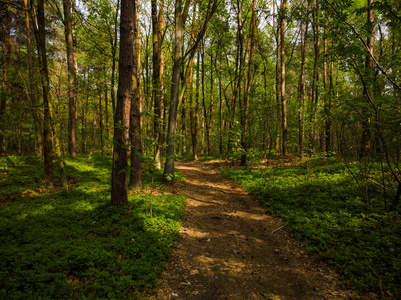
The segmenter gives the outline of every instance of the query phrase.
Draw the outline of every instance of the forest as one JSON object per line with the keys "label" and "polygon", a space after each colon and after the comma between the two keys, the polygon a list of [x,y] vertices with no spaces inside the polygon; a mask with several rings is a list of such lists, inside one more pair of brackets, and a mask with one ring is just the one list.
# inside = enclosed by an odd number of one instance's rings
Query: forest
{"label": "forest", "polygon": [[177,161],[219,161],[226,166],[221,175],[240,184],[274,215],[282,219],[287,230],[341,274],[343,283],[361,297],[370,293],[384,299],[401,298],[401,168],[401,3],[397,0],[184,0],[11,0],[0,0],[1,89],[0,94],[0,270],[0,299],[42,298],[142,298],[152,292],[178,237],[187,199],[175,191],[175,182],[185,182],[185,175],[174,166]]}

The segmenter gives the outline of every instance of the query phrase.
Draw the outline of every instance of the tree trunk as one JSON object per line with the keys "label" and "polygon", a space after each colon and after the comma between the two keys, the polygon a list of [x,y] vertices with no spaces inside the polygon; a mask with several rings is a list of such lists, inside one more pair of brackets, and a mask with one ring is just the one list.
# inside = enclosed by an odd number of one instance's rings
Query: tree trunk
{"label": "tree trunk", "polygon": [[285,86],[286,88],[285,79],[285,48],[284,31],[284,27],[286,8],[286,0],[283,0],[281,4],[281,12],[280,29],[281,51],[281,92],[282,114],[282,151],[283,155],[287,155],[287,128],[286,95]]}
{"label": "tree trunk", "polygon": [[34,80],[34,74],[32,56],[31,33],[30,27],[30,23],[29,10],[27,0],[24,0],[25,15],[26,19],[27,51],[28,57],[29,79],[29,84],[30,88],[29,93],[30,100],[32,107],[32,113],[34,121],[35,132],[36,138],[36,155],[38,159],[42,159],[43,155],[43,141],[41,129],[41,125],[39,111],[37,107],[36,98],[36,86]]}
{"label": "tree trunk", "polygon": [[114,127],[114,138],[113,161],[112,175],[111,196],[111,204],[119,206],[128,204],[127,191],[127,175],[128,143],[129,133],[128,135],[130,110],[130,102],[132,90],[132,82],[134,51],[134,42],[135,36],[134,32],[135,6],[135,2],[128,0],[121,0],[120,35],[119,75],[119,79]]}
{"label": "tree trunk", "polygon": [[5,42],[2,46],[3,50],[2,73],[1,97],[0,98],[0,154],[4,153],[3,152],[4,136],[3,134],[6,130],[5,116],[6,110],[7,99],[10,95],[10,92],[8,80],[8,69],[10,57],[11,49],[11,31],[12,13],[6,4],[5,10],[6,22],[5,20],[6,26],[4,36]]}
{"label": "tree trunk", "polygon": [[[238,78],[237,84],[238,88],[238,99],[240,115],[241,132],[244,126],[244,113],[245,109],[244,100],[242,93],[244,70],[245,61],[244,48],[244,36],[242,20],[242,5],[241,0],[237,0],[238,15],[237,16],[237,24],[238,46],[239,63]],[[243,152],[246,149],[241,148],[241,165],[243,162]],[[240,145],[242,148],[242,143]],[[241,134],[242,136],[242,131]]]}
{"label": "tree trunk", "polygon": [[75,78],[76,76],[74,58],[73,38],[72,29],[72,20],[71,5],[70,0],[63,0],[64,16],[64,20],[65,36],[67,57],[68,77],[68,87],[69,109],[69,121],[68,125],[69,139],[69,152],[71,157],[75,158],[77,154],[77,143],[76,139],[77,121],[76,98],[76,93]]}
{"label": "tree trunk", "polygon": [[248,143],[247,139],[248,131],[248,116],[249,106],[251,87],[252,75],[252,71],[254,52],[255,37],[256,17],[255,12],[256,4],[256,0],[253,0],[252,13],[251,26],[250,49],[248,68],[247,84],[247,88],[246,95],[244,98],[243,113],[242,111],[241,126],[242,127],[241,134],[241,146],[243,150],[241,157],[241,165],[246,165],[247,159]]}
{"label": "tree trunk", "polygon": [[316,113],[318,101],[319,93],[318,85],[319,77],[319,73],[318,69],[320,53],[320,26],[318,25],[319,19],[320,8],[320,4],[319,0],[316,0],[316,4],[315,9],[313,16],[314,16],[314,37],[315,41],[314,46],[314,66],[312,84],[312,101],[310,117],[311,128],[310,131],[310,138],[312,147],[312,151],[315,152],[316,150],[316,124],[314,124]]}
{"label": "tree trunk", "polygon": [[[309,25],[307,20],[305,23],[305,29],[303,37],[301,43],[301,68],[300,73],[298,90],[299,100],[299,133],[298,137],[299,145],[299,154],[301,158],[304,152],[303,148],[304,132],[303,115],[304,111],[305,99],[306,95],[305,90],[305,60],[306,54],[307,36]],[[310,1],[308,1],[307,15],[309,15]],[[302,23],[301,26],[302,28]]]}
{"label": "tree trunk", "polygon": [[180,74],[183,61],[183,56],[182,52],[183,42],[184,20],[183,16],[181,12],[182,0],[176,0],[175,5],[175,39],[174,62],[172,73],[171,98],[169,113],[168,128],[167,143],[166,160],[164,172],[164,177],[169,181],[174,180],[174,156],[175,138],[177,114],[179,92],[179,88]]}
{"label": "tree trunk", "polygon": [[[373,62],[372,57],[374,49],[374,13],[372,5],[374,0],[368,0],[367,24],[368,34],[366,43],[368,50],[371,54],[367,53],[365,60],[365,73],[367,85],[365,85],[363,91],[363,95],[367,103],[369,103],[368,96],[369,92],[371,94],[369,90],[372,88],[372,84],[374,81],[373,66]],[[369,153],[371,146],[371,136],[370,127],[369,123],[368,110],[365,105],[362,109],[362,114],[363,118],[362,123],[362,135],[360,149],[360,158],[366,157]]]}
{"label": "tree trunk", "polygon": [[[49,108],[50,120],[52,129],[54,146],[54,152],[57,162],[59,169],[63,191],[68,194],[69,189],[65,170],[65,166],[62,157],[61,150],[60,135],[60,131],[54,117],[54,105],[55,104],[51,103],[49,104]],[[50,102],[50,98],[49,96],[49,100]]]}
{"label": "tree trunk", "polygon": [[[138,42],[140,38],[139,33],[138,11],[136,9],[134,23],[135,25],[135,32],[136,40],[134,44],[134,50],[133,83],[131,103],[130,124],[131,146],[131,165],[129,186],[136,188],[142,187],[142,136],[141,117],[140,80],[140,63],[139,46]],[[137,9],[137,0],[136,2],[136,7]]]}
{"label": "tree trunk", "polygon": [[100,150],[102,157],[104,153],[104,145],[103,140],[104,142],[103,135],[103,118],[102,99],[102,88],[100,88],[99,92],[98,105],[99,123],[99,128],[100,134],[99,138],[100,142]]}
{"label": "tree trunk", "polygon": [[110,41],[110,42],[112,57],[111,88],[111,99],[112,103],[113,121],[114,122],[115,115],[116,111],[115,88],[115,81],[116,63],[117,57],[116,59],[117,49],[117,45],[118,25],[117,27],[118,21],[118,15],[120,8],[120,1],[117,1],[117,6],[115,14],[114,25],[114,30],[113,37]]}
{"label": "tree trunk", "polygon": [[153,68],[153,81],[152,92],[154,104],[154,135],[155,143],[154,160],[156,169],[161,169],[162,160],[161,153],[162,145],[160,144],[161,140],[160,136],[162,135],[161,126],[162,122],[161,117],[162,113],[161,96],[161,79],[160,75],[161,65],[161,50],[162,50],[159,17],[156,0],[151,0],[152,22],[153,54],[152,58]]}
{"label": "tree trunk", "polygon": [[[193,102],[193,59],[190,59],[189,64],[189,94],[190,116],[190,123],[191,135],[192,149],[193,159],[197,161],[197,108],[195,109]],[[190,47],[193,47],[195,36],[195,28],[196,10],[197,2],[195,2],[194,5],[192,24],[191,32]],[[198,59],[198,66],[199,64],[199,57]]]}
{"label": "tree trunk", "polygon": [[51,189],[53,188],[53,168],[52,159],[53,151],[52,138],[51,117],[50,113],[49,88],[50,79],[49,78],[47,62],[46,44],[45,35],[45,19],[44,0],[38,0],[37,15],[37,20],[38,28],[36,36],[39,62],[41,72],[42,92],[43,97],[44,117],[43,129],[44,145],[44,166],[45,182],[46,188]]}
{"label": "tree trunk", "polygon": [[200,58],[200,49],[198,49],[197,56],[196,80],[195,94],[195,98],[194,119],[194,130],[192,138],[193,140],[193,156],[194,160],[198,160],[198,143],[197,138],[198,134],[199,116],[199,109],[200,89],[200,63],[201,65]]}

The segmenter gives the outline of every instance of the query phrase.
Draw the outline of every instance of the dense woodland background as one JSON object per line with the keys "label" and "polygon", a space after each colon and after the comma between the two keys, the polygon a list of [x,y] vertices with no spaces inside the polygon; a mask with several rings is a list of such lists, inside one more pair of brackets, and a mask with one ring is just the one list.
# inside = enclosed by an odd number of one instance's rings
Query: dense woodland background
{"label": "dense woodland background", "polygon": [[[222,154],[240,152],[244,164],[247,156],[258,151],[273,151],[298,155],[322,153],[352,157],[388,157],[389,163],[398,162],[401,147],[399,95],[400,91],[400,4],[396,1],[281,1],[238,1],[227,2],[187,1],[183,10],[183,61],[181,69],[175,148],[175,153],[218,153]],[[118,1],[14,1],[1,1],[1,58],[2,68],[0,148],[3,154],[31,155],[35,150],[38,157],[42,156],[44,142],[43,129],[48,106],[51,112],[53,143],[58,139],[61,154],[94,153],[111,154],[118,78],[120,5]],[[140,132],[144,154],[163,153],[169,115],[174,55],[174,2],[153,1],[135,3],[137,18],[135,68],[139,89],[141,120]]]}
{"label": "dense woodland background", "polygon": [[[57,297],[58,281],[54,281],[54,291],[49,291],[46,274],[42,286],[37,287],[37,277],[22,276],[33,263],[28,259],[18,263],[16,247],[27,243],[21,232],[37,228],[21,221],[24,211],[35,203],[46,212],[46,222],[64,222],[72,217],[63,215],[73,207],[91,207],[81,211],[77,232],[88,231],[88,248],[94,234],[85,222],[99,222],[99,249],[110,251],[110,269],[119,250],[109,249],[109,238],[118,230],[90,211],[96,208],[105,219],[128,215],[114,207],[101,208],[105,202],[110,202],[110,175],[111,179],[111,203],[121,207],[128,204],[133,222],[121,218],[121,226],[127,226],[145,216],[146,222],[135,225],[138,235],[147,234],[155,219],[144,198],[128,201],[128,189],[152,183],[164,180],[170,181],[180,175],[174,172],[174,160],[181,155],[197,159],[199,155],[232,159],[244,166],[254,162],[276,168],[226,172],[227,176],[241,183],[271,208],[273,212],[285,219],[297,235],[341,270],[348,282],[362,289],[372,289],[385,297],[399,297],[401,272],[399,250],[401,246],[399,209],[401,192],[401,3],[397,0],[295,0],[291,1],[195,0],[177,1],[103,0],[0,0],[1,91],[0,98],[0,149],[5,203],[13,200],[18,193],[19,200],[3,207],[5,240],[11,248],[4,247],[4,278],[8,278],[0,295],[10,295],[16,291],[25,297],[21,287],[30,286],[30,292]],[[103,283],[71,286],[76,278],[101,278],[94,274],[78,273],[81,258],[94,259],[83,246],[70,266],[64,266],[65,256],[60,255],[60,274],[71,293],[89,294],[96,290],[102,295],[123,295],[132,284],[146,285],[148,273],[141,263],[127,282],[115,275],[122,289],[116,292],[113,286],[100,292]],[[177,218],[183,214],[181,199],[170,203],[177,211],[171,218],[174,235],[178,232]],[[122,232],[115,242],[131,247],[131,237]],[[105,255],[91,262],[102,273]],[[144,241],[142,247],[126,257],[129,262],[148,245]],[[51,215],[41,201],[48,201],[58,214]],[[285,161],[297,161],[300,165],[281,168]],[[60,185],[65,192],[74,185],[69,197],[58,193]],[[143,239],[153,244],[157,238],[150,234]],[[124,264],[108,271],[119,275]],[[164,266],[156,265],[153,281]],[[33,191],[24,199],[28,181]],[[163,218],[165,223],[172,212],[163,211]],[[34,211],[31,224],[40,224]],[[25,283],[16,283],[13,278],[27,278]],[[32,236],[45,234],[39,228]],[[54,199],[47,195],[47,191],[54,191]],[[159,201],[161,206],[165,203],[163,194]],[[162,245],[168,250],[169,240]],[[71,234],[72,245],[77,237]],[[50,275],[54,266],[49,262]],[[28,257],[35,251],[25,251]],[[53,171],[53,159],[57,166]]]}

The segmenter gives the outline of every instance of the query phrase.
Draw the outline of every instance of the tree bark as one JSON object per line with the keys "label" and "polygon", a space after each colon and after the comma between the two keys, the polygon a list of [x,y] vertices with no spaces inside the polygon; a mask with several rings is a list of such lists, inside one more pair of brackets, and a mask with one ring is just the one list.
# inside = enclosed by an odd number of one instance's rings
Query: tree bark
{"label": "tree bark", "polygon": [[65,37],[66,45],[67,58],[68,78],[68,87],[69,109],[69,121],[68,125],[69,139],[69,152],[71,157],[75,158],[77,154],[77,142],[76,138],[77,122],[76,97],[76,93],[75,78],[76,76],[74,58],[73,36],[72,29],[72,20],[71,5],[70,0],[63,0],[64,18]]}
{"label": "tree bark", "polygon": [[[373,59],[372,59],[374,48],[374,11],[372,5],[374,0],[368,0],[367,23],[368,35],[366,43],[368,52],[365,59],[365,72],[366,80],[365,80],[368,84],[364,86],[363,95],[367,103],[369,103],[368,94],[373,94],[368,91],[372,89],[372,83],[374,82],[373,65]],[[366,157],[369,153],[371,146],[371,136],[368,112],[367,108],[364,106],[362,110],[362,114],[363,118],[362,123],[362,133],[360,149],[360,158]]]}
{"label": "tree bark", "polygon": [[[299,81],[298,89],[299,101],[299,113],[298,111],[299,119],[299,132],[298,136],[299,146],[299,154],[302,158],[304,150],[303,148],[304,132],[303,115],[306,95],[305,88],[305,60],[306,56],[307,36],[309,25],[307,20],[305,23],[305,29],[303,37],[301,43],[301,65]],[[308,1],[307,16],[309,15],[310,1]]]}
{"label": "tree bark", "polygon": [[152,0],[151,3],[152,25],[153,51],[152,59],[153,67],[153,81],[152,92],[154,104],[154,134],[155,144],[154,157],[155,167],[160,170],[162,163],[161,150],[163,145],[161,144],[162,140],[161,135],[163,134],[161,129],[162,121],[161,116],[162,116],[161,93],[162,95],[161,86],[161,55],[162,47],[160,21],[159,12],[158,14],[156,0]]}
{"label": "tree bark", "polygon": [[134,36],[135,3],[130,0],[121,0],[120,35],[119,75],[115,120],[114,125],[114,138],[113,161],[112,175],[111,196],[111,204],[119,206],[128,204],[127,191],[127,168],[128,150],[130,103],[132,88],[132,82],[134,51]]}
{"label": "tree bark", "polygon": [[256,19],[255,11],[256,7],[256,0],[253,0],[252,11],[251,27],[250,48],[248,67],[247,86],[246,96],[244,98],[243,112],[241,120],[241,128],[242,126],[241,135],[241,146],[243,150],[241,157],[241,165],[246,165],[247,161],[248,141],[247,142],[248,130],[248,121],[249,105],[251,88],[252,74],[252,70],[254,54],[255,35]]}
{"label": "tree bark", "polygon": [[285,87],[286,89],[285,76],[285,47],[284,32],[284,28],[286,8],[286,0],[283,0],[281,4],[281,12],[280,29],[281,51],[280,58],[281,56],[281,92],[282,114],[282,151],[283,155],[287,155],[287,121],[286,92]]}
{"label": "tree bark", "polygon": [[[140,83],[140,70],[139,39],[140,41],[139,32],[138,12],[136,9],[134,22],[135,26],[135,32],[136,40],[134,44],[133,86],[132,91],[130,121],[131,149],[131,165],[129,186],[136,188],[142,187],[142,141],[141,112]],[[135,4],[137,9],[137,0]]]}
{"label": "tree bark", "polygon": [[3,132],[5,132],[6,128],[5,118],[7,99],[10,95],[10,92],[8,80],[8,68],[10,59],[11,47],[11,31],[12,13],[6,4],[5,13],[7,27],[6,25],[4,36],[4,43],[2,43],[3,56],[2,67],[2,83],[1,87],[0,108],[0,154],[4,153],[3,152],[4,136]]}
{"label": "tree bark", "polygon": [[174,158],[175,138],[177,114],[178,105],[179,89],[180,77],[181,69],[183,61],[183,56],[182,49],[183,45],[184,17],[181,11],[182,4],[182,0],[176,0],[175,5],[175,39],[174,62],[172,76],[171,95],[171,99],[169,113],[168,128],[167,143],[166,160],[164,172],[164,178],[171,182],[174,178]]}
{"label": "tree bark", "polygon": [[43,141],[41,129],[41,124],[40,120],[39,111],[37,107],[36,98],[36,88],[34,80],[34,74],[32,56],[31,33],[29,12],[28,1],[24,0],[24,4],[26,21],[27,48],[28,59],[29,79],[29,96],[32,107],[32,113],[34,122],[36,142],[36,155],[38,159],[42,159],[43,155]]}
{"label": "tree bark", "polygon": [[38,0],[37,9],[37,20],[38,28],[36,34],[39,63],[41,72],[42,89],[44,113],[43,133],[44,141],[44,166],[45,182],[46,188],[51,189],[53,188],[53,169],[52,158],[53,154],[52,135],[51,117],[50,112],[49,85],[50,81],[48,71],[46,47],[45,30],[45,19],[44,0]]}
{"label": "tree bark", "polygon": [[313,25],[314,33],[314,65],[312,83],[311,107],[310,116],[311,129],[309,134],[312,147],[312,151],[315,152],[316,150],[316,124],[314,124],[315,120],[318,101],[319,95],[318,83],[319,79],[319,69],[318,71],[320,52],[320,26],[318,25],[319,19],[320,8],[320,4],[319,0],[316,0],[315,9],[313,15],[314,27]]}

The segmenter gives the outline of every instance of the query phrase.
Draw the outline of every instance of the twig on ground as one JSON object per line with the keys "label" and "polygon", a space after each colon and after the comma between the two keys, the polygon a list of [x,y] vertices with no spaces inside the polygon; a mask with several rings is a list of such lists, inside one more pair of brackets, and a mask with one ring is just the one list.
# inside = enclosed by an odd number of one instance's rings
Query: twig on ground
{"label": "twig on ground", "polygon": [[287,224],[283,225],[276,229],[271,232],[272,233],[273,233],[281,229],[286,226],[286,225]]}

